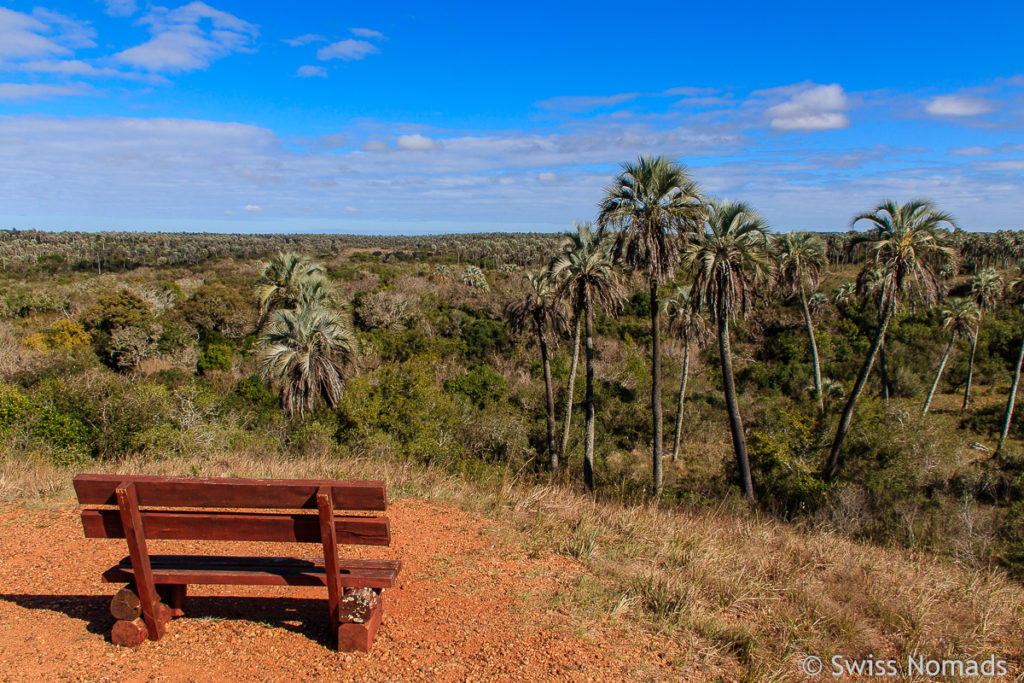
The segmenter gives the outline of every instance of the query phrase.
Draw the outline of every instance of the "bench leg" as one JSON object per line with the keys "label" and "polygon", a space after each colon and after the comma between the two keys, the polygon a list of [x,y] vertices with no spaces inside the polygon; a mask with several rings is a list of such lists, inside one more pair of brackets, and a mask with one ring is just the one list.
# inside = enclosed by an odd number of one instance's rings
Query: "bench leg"
{"label": "bench leg", "polygon": [[[117,620],[112,628],[111,639],[113,643],[128,647],[137,647],[150,637],[149,631],[142,615],[141,602],[135,584],[129,584],[115,594],[111,602],[111,613]],[[155,604],[154,609],[158,631],[161,637],[165,631],[166,623],[175,616],[181,616],[185,593],[184,586],[163,585],[158,587],[161,599],[179,605],[176,609],[161,601]]]}
{"label": "bench leg", "polygon": [[339,605],[339,624],[337,628],[337,650],[342,651],[356,651],[369,652],[382,618],[383,608],[383,596],[370,588],[353,589],[347,589]]}
{"label": "bench leg", "polygon": [[158,584],[156,588],[162,602],[168,606],[170,610],[170,614],[172,618],[180,617],[184,615],[184,607],[187,590],[186,584]]}

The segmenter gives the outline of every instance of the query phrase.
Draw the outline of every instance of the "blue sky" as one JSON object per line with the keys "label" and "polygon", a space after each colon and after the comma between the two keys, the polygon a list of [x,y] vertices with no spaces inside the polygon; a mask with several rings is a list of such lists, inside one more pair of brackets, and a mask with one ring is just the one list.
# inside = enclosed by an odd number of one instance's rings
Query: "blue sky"
{"label": "blue sky", "polygon": [[36,228],[405,233],[567,229],[573,221],[589,219],[620,163],[644,153],[669,155],[686,164],[708,195],[748,201],[778,229],[845,230],[851,216],[889,198],[931,197],[970,231],[1024,227],[1024,2],[702,3],[372,3],[104,0],[0,2],[0,227]]}

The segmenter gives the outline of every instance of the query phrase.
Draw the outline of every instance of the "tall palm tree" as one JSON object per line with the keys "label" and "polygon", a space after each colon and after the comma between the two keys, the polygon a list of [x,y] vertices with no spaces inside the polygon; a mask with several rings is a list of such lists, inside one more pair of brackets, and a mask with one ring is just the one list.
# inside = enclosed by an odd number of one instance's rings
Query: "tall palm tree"
{"label": "tall palm tree", "polygon": [[[565,285],[565,279],[575,274],[575,270],[582,268],[586,270],[592,268],[591,260],[603,256],[608,260],[609,236],[604,230],[595,231],[591,222],[578,223],[574,223],[574,231],[565,233],[566,238],[562,245],[561,253],[553,258],[550,266],[554,278],[558,285],[558,296],[566,300],[575,319],[572,356],[566,394],[562,433],[559,451],[564,458],[568,448],[574,400],[574,390],[578,367],[580,344],[585,314],[583,297],[575,296],[576,292]],[[559,266],[561,260],[566,262]]]}
{"label": "tall palm tree", "polygon": [[972,339],[972,349],[976,344],[975,336],[977,325],[980,319],[980,312],[977,304],[969,299],[957,298],[949,301],[942,311],[942,328],[950,332],[950,338],[937,371],[934,381],[922,409],[922,415],[927,413],[956,340],[965,337]]}
{"label": "tall palm tree", "polygon": [[675,331],[679,338],[683,347],[682,374],[678,401],[671,461],[676,461],[681,439],[683,410],[689,372],[691,343],[696,343],[700,349],[705,346],[710,336],[707,321],[695,306],[690,285],[677,288],[673,296],[666,301],[665,311],[669,321],[669,328]]}
{"label": "tall palm tree", "polygon": [[722,368],[724,391],[741,485],[747,498],[754,502],[754,494],[743,426],[736,394],[732,362],[729,320],[738,314],[745,314],[751,307],[756,287],[765,282],[770,274],[771,264],[768,226],[753,209],[741,202],[712,202],[706,228],[696,233],[685,252],[684,262],[693,274],[695,305],[706,307],[716,323]]}
{"label": "tall palm tree", "polygon": [[258,327],[260,327],[272,311],[279,308],[290,308],[295,306],[300,283],[305,279],[323,274],[323,267],[294,252],[279,252],[265,265],[262,273],[257,281],[256,290],[258,300],[259,318]]}
{"label": "tall palm tree", "polygon": [[635,163],[623,163],[621,172],[606,190],[599,207],[598,225],[611,227],[617,231],[613,252],[614,257],[631,269],[647,276],[650,299],[650,312],[652,343],[651,354],[653,447],[652,452],[653,488],[656,495],[660,495],[663,486],[662,467],[663,436],[661,390],[661,360],[658,287],[671,277],[686,236],[696,231],[704,219],[706,209],[698,187],[682,165],[664,157],[641,156]]}
{"label": "tall palm tree", "polygon": [[[590,491],[594,489],[594,440],[595,418],[594,383],[594,312],[595,306],[607,312],[615,310],[623,297],[617,273],[610,253],[611,235],[603,230],[594,231],[590,224],[581,224],[574,235],[570,234],[569,247],[553,262],[552,271],[561,282],[560,290],[568,299],[573,308],[582,313],[586,329],[586,369],[584,483]],[[568,425],[569,413],[565,418]],[[570,402],[572,389],[570,384]]]}
{"label": "tall palm tree", "polygon": [[319,306],[294,310],[278,310],[271,315],[258,340],[261,350],[258,357],[258,366],[261,377],[280,386],[282,407],[293,415],[297,408],[300,415],[313,410],[320,399],[334,408],[340,399],[344,384],[344,370],[357,354],[357,340],[345,321],[337,314]]}
{"label": "tall palm tree", "polygon": [[835,437],[824,467],[823,473],[826,478],[834,478],[838,471],[841,447],[849,429],[857,402],[866,383],[900,296],[904,295],[930,303],[936,300],[941,285],[937,270],[952,256],[953,249],[946,244],[946,236],[941,229],[943,223],[955,226],[952,217],[927,200],[915,199],[902,204],[891,201],[882,202],[874,211],[854,216],[851,226],[862,220],[870,221],[873,227],[858,240],[867,247],[870,259],[868,266],[883,269],[879,299],[880,320],[870,349],[840,417]]}
{"label": "tall palm tree", "polygon": [[820,362],[812,318],[808,305],[807,288],[813,289],[817,287],[819,277],[827,262],[824,243],[811,233],[787,233],[776,240],[777,277],[779,284],[799,296],[810,343],[813,367],[814,389],[820,412],[824,411]]}
{"label": "tall palm tree", "polygon": [[552,472],[557,474],[559,467],[559,454],[556,441],[555,406],[548,345],[548,334],[555,328],[565,324],[565,317],[555,295],[555,289],[550,270],[544,270],[536,274],[528,273],[524,276],[528,284],[527,292],[523,298],[510,304],[506,311],[513,329],[519,333],[531,327],[537,336],[541,353],[545,385],[549,460],[549,465]]}
{"label": "tall palm tree", "polygon": [[[1023,336],[1009,393],[999,440],[995,453],[1000,453],[1006,440],[1012,419],[1016,395],[1020,381],[1022,366],[1024,362],[1024,338]],[[1019,303],[1024,295],[1024,272],[1008,284],[1007,288],[1010,295]]]}
{"label": "tall palm tree", "polygon": [[972,385],[974,364],[982,317],[985,311],[994,309],[1002,295],[1003,289],[1003,278],[992,268],[984,268],[970,280],[970,296],[979,309],[978,323],[976,329],[971,337],[972,344],[967,377],[961,412],[967,409]]}
{"label": "tall palm tree", "polygon": [[[873,303],[880,322],[883,315],[882,304],[887,282],[885,268],[880,266],[876,267],[865,266],[858,275],[855,284],[856,290],[864,299]],[[891,390],[891,384],[888,370],[885,340],[883,337],[878,353],[881,378],[881,395],[885,401],[889,401]]]}

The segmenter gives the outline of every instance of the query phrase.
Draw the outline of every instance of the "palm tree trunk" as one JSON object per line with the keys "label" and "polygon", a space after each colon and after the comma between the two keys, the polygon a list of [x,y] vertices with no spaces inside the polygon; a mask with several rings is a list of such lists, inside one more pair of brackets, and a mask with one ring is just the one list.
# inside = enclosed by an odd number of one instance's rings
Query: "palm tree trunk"
{"label": "palm tree trunk", "polygon": [[681,385],[679,393],[673,447],[671,459],[674,463],[676,461],[681,439],[682,420],[685,394],[687,385],[689,364],[690,360],[690,347],[688,341],[684,337],[684,355],[683,360]]}
{"label": "palm tree trunk", "polygon": [[753,503],[755,499],[744,432],[736,395],[731,355],[731,345],[729,335],[728,314],[725,309],[724,302],[720,307],[717,315],[718,321],[718,333],[723,379],[724,391],[733,443],[742,486],[745,496]]}
{"label": "palm tree trunk", "polygon": [[803,311],[810,342],[813,366],[813,371],[815,394],[819,406],[819,410],[823,415],[824,409],[819,355],[815,339],[813,325],[807,303],[803,282],[801,280],[800,287],[800,294]]}
{"label": "palm tree trunk", "polygon": [[653,435],[652,467],[653,471],[653,488],[656,496],[660,496],[663,488],[662,458],[663,446],[662,442],[663,434],[662,404],[661,397],[661,366],[660,333],[658,292],[657,281],[653,276],[650,281],[650,308],[652,343],[652,387],[651,392]]}
{"label": "palm tree trunk", "polygon": [[884,400],[888,401],[890,397],[891,388],[888,371],[887,360],[885,350],[884,338],[880,348],[880,367],[882,387],[882,395]]}
{"label": "palm tree trunk", "polygon": [[569,441],[571,421],[574,399],[574,387],[578,366],[582,319],[582,315],[577,315],[573,344],[573,352],[568,382],[563,421],[563,428],[561,442],[559,451],[565,461]]}
{"label": "palm tree trunk", "polygon": [[922,415],[926,414],[930,406],[931,402],[939,384],[940,380],[949,357],[956,337],[953,335],[948,343],[936,375],[935,379],[922,409]]}
{"label": "palm tree trunk", "polygon": [[594,354],[593,331],[593,304],[588,293],[585,304],[586,326],[586,383],[585,406],[585,441],[584,464],[584,482],[588,490],[594,491],[594,439],[595,417],[594,392]]}
{"label": "palm tree trunk", "polygon": [[557,449],[555,418],[555,405],[547,341],[545,337],[542,323],[537,319],[537,329],[541,352],[546,394],[548,443],[550,459],[550,471],[557,474],[559,467],[559,455]]}
{"label": "palm tree trunk", "polygon": [[875,358],[884,342],[884,336],[893,313],[894,301],[888,307],[881,321],[870,349],[847,402],[841,415],[833,443],[823,471],[824,478],[829,479],[833,478],[838,471],[840,451],[850,425],[855,407],[870,374]]}
{"label": "palm tree trunk", "polygon": [[1009,395],[1001,433],[996,452],[1000,453],[1007,437],[1012,418],[1015,401],[1015,397],[1021,376],[1022,361],[1024,361],[1024,339],[1022,339],[1021,346]]}
{"label": "palm tree trunk", "polygon": [[971,351],[967,378],[963,401],[961,408],[961,412],[965,411],[968,406],[972,386],[973,374],[973,367],[976,353],[978,338],[980,331],[980,319],[972,340]]}

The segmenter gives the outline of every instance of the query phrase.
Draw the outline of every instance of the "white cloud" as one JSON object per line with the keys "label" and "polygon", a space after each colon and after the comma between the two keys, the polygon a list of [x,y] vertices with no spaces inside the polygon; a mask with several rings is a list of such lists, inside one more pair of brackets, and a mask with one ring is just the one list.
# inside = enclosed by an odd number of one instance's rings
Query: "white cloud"
{"label": "white cloud", "polygon": [[13,100],[44,99],[59,96],[84,95],[89,93],[89,89],[85,86],[79,84],[65,85],[32,84],[10,83],[0,83],[0,100]]}
{"label": "white cloud", "polygon": [[264,210],[262,206],[253,204],[248,204],[243,207],[243,211],[248,212],[261,212]]}
{"label": "white cloud", "polygon": [[380,39],[385,38],[381,32],[375,30],[364,28],[351,28],[350,32],[357,37],[371,39]]}
{"label": "white cloud", "polygon": [[105,7],[105,12],[109,15],[115,17],[128,17],[134,14],[137,10],[137,4],[135,0],[99,0]]}
{"label": "white cloud", "polygon": [[953,155],[962,156],[986,156],[991,155],[995,152],[988,147],[980,146],[967,146],[951,149],[949,153]]}
{"label": "white cloud", "polygon": [[303,78],[316,77],[326,78],[328,75],[327,69],[321,66],[309,65],[302,65],[297,71],[296,75]]}
{"label": "white cloud", "polygon": [[544,182],[554,182],[557,178],[557,174],[550,172],[542,172],[537,176],[539,181]]}
{"label": "white cloud", "polygon": [[320,60],[341,59],[345,61],[349,61],[360,60],[369,55],[379,53],[379,49],[368,42],[361,40],[347,39],[333,43],[318,50],[317,56]]}
{"label": "white cloud", "polygon": [[795,93],[788,100],[767,109],[765,113],[770,118],[770,124],[773,129],[785,131],[815,131],[847,128],[851,123],[845,112],[848,106],[847,96],[839,84],[812,86]]}
{"label": "white cloud", "polygon": [[410,134],[408,135],[399,135],[396,142],[398,148],[408,150],[425,151],[439,148],[440,144],[436,141],[430,138],[420,134]]}
{"label": "white cloud", "polygon": [[[192,2],[174,10],[156,7],[141,22],[149,25],[153,37],[147,42],[120,52],[113,56],[120,62],[153,72],[187,72],[206,68],[215,60],[233,53],[248,50],[258,31],[255,26],[228,13],[216,9],[202,2]],[[210,28],[203,27],[208,23]]]}
{"label": "white cloud", "polygon": [[359,209],[353,206],[346,206],[342,209],[345,213],[352,214],[359,213]]}
{"label": "white cloud", "polygon": [[74,48],[94,46],[95,31],[85,23],[76,21],[56,12],[40,8],[36,8],[31,15],[0,7],[0,60],[35,58],[70,55]]}
{"label": "white cloud", "polygon": [[623,93],[609,96],[559,96],[535,103],[538,107],[551,110],[573,112],[582,112],[594,109],[613,106],[638,98],[638,93]]}
{"label": "white cloud", "polygon": [[992,105],[982,98],[964,95],[943,95],[932,98],[925,106],[925,111],[933,116],[954,117],[964,117],[975,116],[986,113],[992,110]]}
{"label": "white cloud", "polygon": [[316,42],[327,42],[327,37],[317,34],[307,33],[291,39],[285,39],[282,41],[293,47],[297,47]]}

